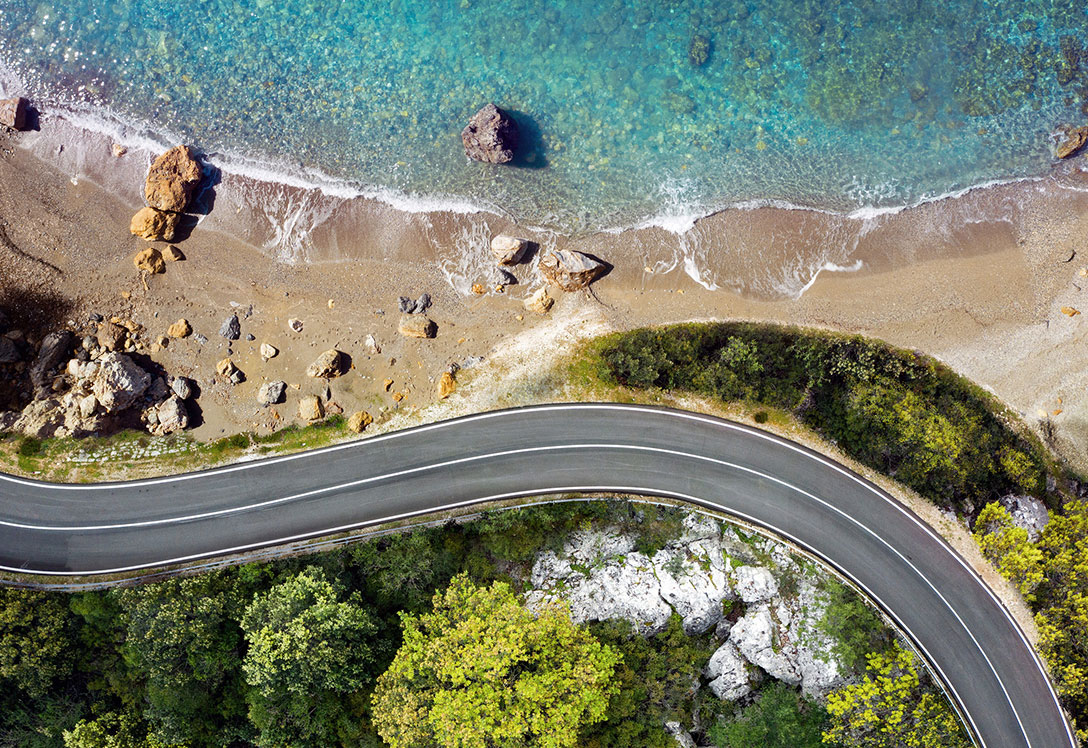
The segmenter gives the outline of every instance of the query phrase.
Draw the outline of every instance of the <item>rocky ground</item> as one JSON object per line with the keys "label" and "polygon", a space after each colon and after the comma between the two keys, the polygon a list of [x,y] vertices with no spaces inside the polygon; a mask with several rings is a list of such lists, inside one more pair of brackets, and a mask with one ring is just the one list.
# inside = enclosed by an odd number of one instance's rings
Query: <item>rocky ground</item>
{"label": "rocky ground", "polygon": [[706,665],[699,684],[724,701],[743,700],[762,679],[770,677],[801,688],[806,695],[819,700],[857,675],[835,658],[831,639],[820,626],[828,600],[823,588],[824,573],[795,559],[786,547],[762,538],[746,538],[734,527],[695,513],[684,517],[684,534],[650,557],[635,550],[636,538],[606,529],[574,532],[560,553],[544,552],[534,561],[527,602],[535,607],[556,600],[566,601],[576,622],[618,619],[633,621],[637,630],[645,636],[663,631],[674,612],[681,616],[686,633],[701,634],[712,630],[720,645]]}

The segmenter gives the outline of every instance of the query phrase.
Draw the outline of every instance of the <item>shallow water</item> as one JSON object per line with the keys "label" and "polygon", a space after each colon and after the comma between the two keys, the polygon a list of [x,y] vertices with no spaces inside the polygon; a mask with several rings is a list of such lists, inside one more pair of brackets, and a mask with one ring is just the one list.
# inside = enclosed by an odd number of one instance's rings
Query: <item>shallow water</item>
{"label": "shallow water", "polygon": [[[239,163],[246,156],[285,170],[313,169],[355,185],[483,202],[529,224],[575,232],[656,221],[681,224],[690,216],[746,201],[773,200],[846,212],[867,206],[898,206],[986,181],[1042,174],[1051,161],[1047,134],[1060,122],[1088,120],[1088,6],[1080,2],[933,0],[601,1],[395,0],[381,3],[320,0],[137,0],[41,2],[0,0],[0,56],[44,106],[93,104]],[[461,150],[459,132],[472,112],[489,99],[514,112],[528,142],[514,167],[470,163]]]}

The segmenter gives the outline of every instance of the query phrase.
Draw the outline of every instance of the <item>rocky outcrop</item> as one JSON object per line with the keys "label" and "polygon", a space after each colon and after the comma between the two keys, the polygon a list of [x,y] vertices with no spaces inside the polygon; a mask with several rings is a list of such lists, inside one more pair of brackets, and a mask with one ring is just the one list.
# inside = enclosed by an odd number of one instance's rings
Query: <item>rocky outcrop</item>
{"label": "rocky outcrop", "polygon": [[508,266],[516,265],[523,260],[531,245],[529,240],[506,235],[499,235],[492,238],[490,245],[492,253],[499,265]]}
{"label": "rocky outcrop", "polygon": [[418,338],[431,338],[435,337],[437,328],[436,324],[426,316],[415,314],[406,314],[401,317],[398,327],[398,332],[404,336]]}
{"label": "rocky outcrop", "polygon": [[750,678],[750,667],[742,656],[733,642],[725,642],[711,657],[705,669],[705,677],[709,680],[708,687],[719,699],[733,701],[743,697],[751,691]]}
{"label": "rocky outcrop", "polygon": [[264,384],[258,389],[257,400],[258,404],[265,408],[283,401],[286,389],[286,383],[283,381],[272,381]]}
{"label": "rocky outcrop", "polygon": [[1088,126],[1080,127],[1067,127],[1062,130],[1061,139],[1056,148],[1056,154],[1057,158],[1062,159],[1068,158],[1079,152],[1088,142]]}
{"label": "rocky outcrop", "polygon": [[665,729],[668,734],[672,736],[676,744],[677,748],[698,748],[697,744],[690,734],[684,730],[680,723],[675,721],[665,722]]}
{"label": "rocky outcrop", "polygon": [[367,427],[373,423],[373,419],[369,413],[364,411],[357,411],[349,417],[347,425],[350,431],[354,433],[362,433]]}
{"label": "rocky outcrop", "polygon": [[130,224],[130,233],[148,241],[173,241],[180,222],[180,216],[176,213],[165,212],[152,207],[146,207],[139,210],[132,218]]}
{"label": "rocky outcrop", "polygon": [[570,250],[554,250],[549,252],[540,260],[539,267],[541,272],[547,280],[565,291],[575,291],[587,287],[610,268],[603,262],[583,253]]}
{"label": "rocky outcrop", "polygon": [[542,315],[547,313],[554,304],[554,300],[550,295],[546,286],[543,286],[524,301],[524,307],[528,310]]}
{"label": "rocky outcrop", "polygon": [[74,342],[74,336],[68,329],[50,333],[43,339],[37,356],[30,370],[30,376],[35,398],[45,398],[53,391],[51,385],[53,372],[63,361],[67,360]]}
{"label": "rocky outcrop", "polygon": [[202,169],[189,146],[179,145],[160,155],[151,166],[145,182],[145,200],[149,207],[178,214],[185,211],[196,188],[203,176]]}
{"label": "rocky outcrop", "polygon": [[10,338],[4,336],[0,338],[0,364],[5,364],[16,363],[22,359],[22,355],[17,344]]}
{"label": "rocky outcrop", "polygon": [[92,387],[93,394],[104,409],[111,412],[125,410],[133,404],[141,397],[151,384],[151,375],[125,354],[108,352],[95,361],[97,372]]}
{"label": "rocky outcrop", "polygon": [[186,429],[189,424],[189,416],[183,400],[176,395],[172,395],[163,402],[146,410],[143,415],[143,419],[147,426],[150,433],[160,436],[171,434]]}
{"label": "rocky outcrop", "polygon": [[1048,509],[1042,501],[1031,496],[1008,495],[1000,498],[1000,503],[1009,513],[1015,525],[1026,530],[1031,540],[1036,542],[1050,519]]}
{"label": "rocky outcrop", "polygon": [[767,568],[748,566],[740,566],[733,571],[734,588],[739,598],[744,602],[749,604],[766,601],[778,594],[778,585],[771,571]]}
{"label": "rocky outcrop", "polygon": [[307,376],[314,378],[323,378],[327,379],[339,377],[346,372],[345,354],[335,349],[329,349],[321,354],[314,362],[309,365],[306,371]]}
{"label": "rocky outcrop", "polygon": [[153,247],[148,247],[140,252],[133,258],[133,262],[136,267],[141,270],[153,274],[157,274],[165,272],[165,262],[163,257],[159,250]]}
{"label": "rocky outcrop", "polygon": [[501,164],[512,161],[518,144],[518,128],[512,117],[493,103],[489,103],[474,114],[462,132],[462,139],[466,156],[474,160],[488,163]]}
{"label": "rocky outcrop", "polygon": [[0,126],[16,130],[23,130],[27,127],[29,106],[28,100],[22,97],[16,97],[0,100]]}

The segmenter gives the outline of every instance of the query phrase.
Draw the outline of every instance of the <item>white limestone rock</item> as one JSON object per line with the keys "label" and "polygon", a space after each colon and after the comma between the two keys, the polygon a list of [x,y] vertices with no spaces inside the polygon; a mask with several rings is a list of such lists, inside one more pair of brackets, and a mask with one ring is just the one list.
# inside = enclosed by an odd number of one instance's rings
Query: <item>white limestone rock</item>
{"label": "white limestone rock", "polygon": [[736,591],[741,600],[748,604],[766,601],[778,594],[778,585],[772,572],[766,568],[749,566],[740,566],[733,571]]}
{"label": "white limestone rock", "polygon": [[149,373],[124,354],[109,351],[98,360],[99,367],[93,383],[92,391],[102,408],[108,412],[116,412],[126,409],[147,391],[152,379]]}
{"label": "white limestone rock", "polygon": [[735,701],[751,692],[747,662],[742,658],[735,644],[731,642],[725,642],[711,657],[704,672],[709,681],[708,687],[720,700]]}

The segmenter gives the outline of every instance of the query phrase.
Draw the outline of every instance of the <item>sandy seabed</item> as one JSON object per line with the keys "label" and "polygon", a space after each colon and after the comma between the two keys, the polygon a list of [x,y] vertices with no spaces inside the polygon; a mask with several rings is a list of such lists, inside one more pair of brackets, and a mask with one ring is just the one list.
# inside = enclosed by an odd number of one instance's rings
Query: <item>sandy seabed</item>
{"label": "sandy seabed", "polygon": [[[640,228],[573,237],[527,228],[491,212],[430,210],[269,181],[258,175],[221,171],[201,199],[205,211],[179,246],[187,258],[145,281],[131,259],[147,243],[128,234],[129,219],[138,206],[151,151],[135,148],[114,157],[109,136],[92,134],[46,112],[38,132],[0,136],[0,270],[4,295],[21,325],[41,331],[67,323],[90,332],[90,313],[133,319],[153,338],[183,316],[208,342],[190,336],[151,356],[172,373],[193,377],[201,387],[199,439],[245,430],[268,431],[293,421],[300,396],[318,393],[344,411],[403,412],[434,402],[439,375],[453,362],[496,359],[525,335],[557,344],[540,346],[539,371],[563,348],[571,320],[591,320],[594,331],[702,319],[769,320],[861,333],[933,355],[998,395],[1038,430],[1049,422],[1059,452],[1081,469],[1088,469],[1088,278],[1080,274],[1088,265],[1088,156],[1057,165],[1053,174],[1040,179],[985,187],[897,211],[836,214],[767,205],[728,209],[693,223],[668,214]],[[501,231],[535,239],[543,250],[566,247],[598,255],[615,267],[588,292],[562,294],[546,318],[524,311],[521,301],[542,283],[531,259],[503,279],[491,258],[487,242]],[[432,317],[439,326],[435,340],[415,340],[397,335],[397,296],[433,295]],[[226,316],[241,311],[243,339],[233,344],[233,359],[248,378],[233,388],[213,376],[229,345],[216,333]],[[304,376],[305,366],[331,346],[351,355],[353,371],[329,383]],[[258,408],[255,397],[260,384],[277,378],[289,382],[287,403],[272,409]],[[264,341],[282,350],[280,356],[263,362],[257,350]],[[301,334],[287,328],[289,317],[304,321]],[[378,340],[380,354],[365,345],[368,334]],[[489,289],[484,296],[471,293],[474,283]],[[1063,307],[1085,311],[1081,316],[1062,314]]]}

